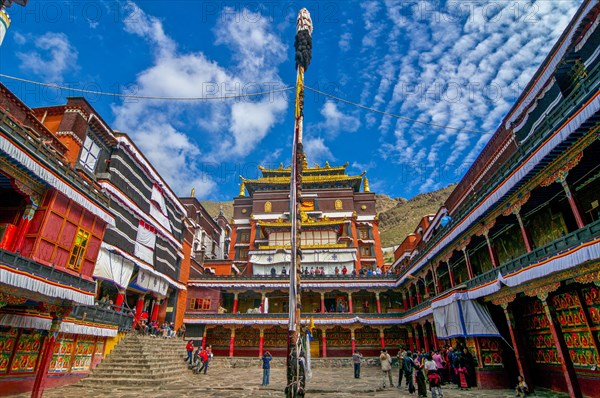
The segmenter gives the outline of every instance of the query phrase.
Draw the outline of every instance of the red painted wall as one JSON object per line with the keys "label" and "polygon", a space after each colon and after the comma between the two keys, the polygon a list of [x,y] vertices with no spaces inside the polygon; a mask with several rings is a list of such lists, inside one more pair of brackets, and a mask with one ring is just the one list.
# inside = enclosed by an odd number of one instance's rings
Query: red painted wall
{"label": "red painted wall", "polygon": [[[192,286],[188,286],[186,304],[186,313],[217,313],[219,307],[220,299],[220,290],[198,287]],[[210,309],[206,310],[191,310],[190,305],[191,299],[201,298],[203,299],[210,298],[211,300]]]}
{"label": "red painted wall", "polygon": [[[35,260],[49,265],[54,264],[57,269],[77,274],[81,274],[83,278],[91,279],[100,247],[106,227],[106,223],[61,193],[53,189],[46,192],[41,204],[35,214],[23,244],[22,254]],[[76,235],[79,227],[90,233],[90,238],[85,252],[84,259],[81,269],[77,271],[66,268]]]}

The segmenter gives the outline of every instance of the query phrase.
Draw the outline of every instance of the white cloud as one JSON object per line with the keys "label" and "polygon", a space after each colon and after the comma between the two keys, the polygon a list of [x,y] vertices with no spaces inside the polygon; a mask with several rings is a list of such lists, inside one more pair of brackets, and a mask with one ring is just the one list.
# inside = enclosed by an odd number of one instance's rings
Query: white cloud
{"label": "white cloud", "polygon": [[[200,197],[207,197],[215,193],[217,175],[202,175],[202,162],[224,164],[234,157],[241,160],[253,151],[280,119],[287,108],[286,97],[274,95],[253,99],[177,102],[160,100],[128,102],[113,107],[116,127],[130,134],[146,155],[176,192],[184,193],[195,187]],[[269,90],[282,85],[276,66],[283,61],[282,54],[286,54],[286,48],[278,37],[272,33],[268,19],[245,10],[238,10],[244,17],[236,17],[231,10],[226,11],[228,16],[215,32],[217,44],[225,45],[232,52],[233,64],[227,68],[200,52],[186,52],[179,50],[177,44],[165,31],[162,21],[144,12],[134,2],[128,2],[132,17],[124,20],[125,31],[143,38],[150,43],[154,56],[153,64],[139,73],[136,80],[137,94],[168,97],[212,97]],[[199,134],[192,138],[191,133]]]}
{"label": "white cloud", "polygon": [[[21,62],[20,69],[33,73],[41,77],[46,81],[55,82],[62,82],[64,73],[78,69],[77,61],[78,57],[78,52],[71,44],[67,36],[63,33],[48,32],[43,35],[35,38],[33,43],[35,48],[27,52],[17,52],[16,56]],[[27,39],[22,34],[14,38],[18,44],[26,44]]]}
{"label": "white cloud", "polygon": [[[387,0],[386,5],[387,20],[380,20],[386,27],[385,55],[375,68],[368,64],[363,75],[362,102],[371,102],[375,108],[385,107],[386,111],[414,118],[425,122],[481,131],[493,131],[560,35],[578,6],[576,1],[523,3],[518,12],[534,16],[535,22],[523,15],[517,16],[509,3],[496,3],[491,7],[489,2],[474,3],[471,7],[462,7],[456,16],[439,3],[423,1],[411,4],[399,1]],[[428,169],[441,168],[457,168],[473,161],[490,136],[449,129],[442,129],[385,117],[370,117],[366,120],[370,127],[380,118],[379,129],[382,134],[391,131],[394,135],[393,140],[386,139],[382,144],[381,155],[401,164],[417,164]],[[421,189],[434,189],[449,183],[436,178],[419,181]],[[365,19],[371,19],[374,12],[370,8],[365,10]],[[365,34],[370,37],[376,34],[372,30]],[[397,43],[398,37],[404,38],[401,43]],[[375,58],[370,50],[367,55]]]}
{"label": "white cloud", "polygon": [[346,32],[341,35],[338,43],[340,50],[344,52],[349,51],[351,47],[350,43],[352,38],[352,34],[350,32]]}
{"label": "white cloud", "polygon": [[336,103],[327,100],[320,112],[324,119],[322,123],[317,124],[317,128],[325,131],[328,135],[333,136],[340,132],[356,132],[360,127],[360,119],[354,116],[345,114],[340,111]]}
{"label": "white cloud", "polygon": [[303,147],[307,158],[307,162],[311,165],[314,163],[318,163],[322,165],[327,161],[334,161],[335,158],[330,150],[322,138],[318,137],[316,138],[308,138],[303,141]]}

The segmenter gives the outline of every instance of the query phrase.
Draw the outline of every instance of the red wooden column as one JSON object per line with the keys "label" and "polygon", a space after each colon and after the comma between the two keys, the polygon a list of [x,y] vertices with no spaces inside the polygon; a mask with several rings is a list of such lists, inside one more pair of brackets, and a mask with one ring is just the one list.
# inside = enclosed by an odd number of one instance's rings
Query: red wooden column
{"label": "red wooden column", "polygon": [[486,231],[484,234],[486,241],[491,261],[494,268],[497,268],[498,265],[496,255],[490,239],[489,236],[489,231]]}
{"label": "red wooden column", "polygon": [[13,251],[21,251],[22,246],[25,236],[29,230],[30,224],[37,209],[39,204],[39,198],[36,196],[29,196],[32,203],[27,205],[21,218],[13,241],[12,248]]}
{"label": "red wooden column", "polygon": [[134,319],[134,323],[139,323],[144,308],[145,298],[144,294],[143,294],[138,297],[135,308],[136,310]]}
{"label": "red wooden column", "polygon": [[266,292],[261,292],[261,299],[260,312],[263,313],[265,312],[264,305],[265,304]]}
{"label": "red wooden column", "polygon": [[350,291],[348,294],[348,299],[349,313],[353,314],[353,309],[352,294]]}
{"label": "red wooden column", "polygon": [[41,359],[39,363],[32,391],[31,398],[42,398],[45,386],[46,379],[53,353],[56,341],[63,318],[69,314],[72,308],[70,307],[57,307],[54,311],[50,313],[52,317],[52,321],[50,329],[44,343]]}
{"label": "red wooden column", "polygon": [[408,305],[408,301],[407,297],[408,291],[407,291],[402,295],[403,307],[404,311],[407,311],[409,309]]}
{"label": "red wooden column", "polygon": [[115,303],[116,309],[116,311],[120,311],[120,307],[123,305],[125,298],[125,290],[123,289],[119,289],[118,292]]}
{"label": "red wooden column", "polygon": [[474,274],[470,260],[470,258],[468,254],[468,251],[465,246],[464,248],[463,246],[462,250],[465,259],[465,263],[467,267],[468,275],[469,279],[473,279],[474,278]]}
{"label": "red wooden column", "polygon": [[424,323],[422,326],[424,344],[425,346],[425,350],[428,354],[431,350],[430,351],[429,339],[429,335],[426,327]]}
{"label": "red wooden column", "polygon": [[159,318],[158,317],[159,308],[161,304],[161,300],[157,299],[155,299],[153,304],[151,316],[151,321],[155,321]]}
{"label": "red wooden column", "polygon": [[204,328],[202,340],[202,349],[205,349],[206,347],[206,342],[207,332],[208,328],[205,326]]}
{"label": "red wooden column", "polygon": [[555,312],[547,300],[549,293],[545,292],[537,295],[543,305],[547,319],[548,319],[551,332],[560,361],[568,392],[570,397],[575,398],[582,398],[582,394],[568,349],[564,341],[564,337],[558,323],[555,318]]}
{"label": "red wooden column", "polygon": [[235,334],[235,327],[232,327],[231,329],[231,333],[229,349],[229,357],[233,357],[234,355]]}
{"label": "red wooden column", "polygon": [[439,280],[437,277],[436,268],[433,264],[431,267],[432,277],[432,278],[434,285],[434,295],[441,293],[439,286]]}
{"label": "red wooden column", "polygon": [[233,314],[237,314],[238,310],[239,302],[239,292],[234,292],[233,310],[232,312]]}
{"label": "red wooden column", "polygon": [[564,190],[570,206],[576,221],[578,228],[582,228],[586,225],[584,223],[578,207],[572,194],[569,186],[566,180],[566,173],[564,177],[556,182],[560,182]]}
{"label": "red wooden column", "polygon": [[416,349],[420,352],[421,348],[421,337],[419,332],[419,328],[417,327],[414,328],[415,332]]}
{"label": "red wooden column", "polygon": [[410,308],[413,308],[415,304],[414,303],[414,299],[412,295],[411,293],[410,295],[410,290],[409,288],[408,293],[409,297],[408,298],[410,306]]}
{"label": "red wooden column", "polygon": [[320,292],[321,300],[321,308],[320,312],[323,313],[325,313],[326,308],[325,307],[325,292]]}
{"label": "red wooden column", "polygon": [[382,327],[383,328],[379,328],[380,334],[380,340],[382,349],[386,347],[385,342],[384,328]]}
{"label": "red wooden column", "polygon": [[420,291],[418,282],[413,286],[415,286],[417,302],[417,304],[420,304],[422,301],[422,299]]}
{"label": "red wooden column", "polygon": [[351,334],[351,346],[352,352],[353,354],[356,350],[355,330],[355,328],[350,328]]}
{"label": "red wooden column", "polygon": [[321,329],[322,333],[322,357],[325,358],[327,357],[327,353],[326,334],[326,329]]}
{"label": "red wooden column", "polygon": [[525,229],[520,213],[522,206],[528,201],[530,197],[530,193],[529,192],[516,199],[512,205],[505,210],[502,214],[507,217],[513,214],[515,215],[519,224],[520,229],[527,252],[532,252],[532,246],[527,232]]}
{"label": "red wooden column", "polygon": [[377,313],[380,314],[381,314],[381,307],[380,296],[380,292],[375,292],[376,299]]}
{"label": "red wooden column", "polygon": [[[517,334],[517,329],[515,325],[515,322],[512,311],[508,308],[509,304],[508,302],[504,302],[500,304],[504,311],[508,326],[512,343],[516,358],[519,374],[524,376],[525,380],[531,380],[530,375],[529,367],[527,363],[522,345]],[[515,295],[511,298],[514,299]]]}
{"label": "red wooden column", "polygon": [[430,323],[431,327],[431,331],[432,335],[431,336],[434,348],[434,350],[438,350],[439,349],[439,345],[437,337],[435,330],[434,323]]}
{"label": "red wooden column", "polygon": [[410,351],[414,352],[415,347],[414,340],[414,332],[412,326],[409,325],[407,329],[408,339],[408,347]]}
{"label": "red wooden column", "polygon": [[585,225],[582,217],[566,179],[570,170],[578,164],[584,153],[580,152],[563,166],[540,184],[543,187],[548,186],[555,182],[561,183],[577,224],[578,228],[583,228]]}
{"label": "red wooden column", "polygon": [[531,252],[532,250],[532,246],[527,232],[524,226],[524,224],[521,217],[519,212],[518,212],[514,214],[517,218],[520,228],[523,239],[527,252]]}
{"label": "red wooden column", "polygon": [[449,259],[445,261],[448,271],[450,282],[450,284],[452,288],[455,286],[455,282],[454,273],[449,261]]}
{"label": "red wooden column", "polygon": [[260,331],[259,344],[259,357],[261,357],[263,356],[264,344],[264,328],[260,328],[259,331]]}

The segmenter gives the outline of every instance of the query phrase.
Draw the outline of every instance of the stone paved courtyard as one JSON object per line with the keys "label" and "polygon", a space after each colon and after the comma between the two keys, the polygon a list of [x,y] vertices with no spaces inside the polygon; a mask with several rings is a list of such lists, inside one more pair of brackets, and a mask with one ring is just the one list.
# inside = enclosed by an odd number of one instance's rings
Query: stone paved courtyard
{"label": "stone paved courtyard", "polygon": [[[126,387],[107,384],[101,388],[82,387],[77,385],[47,390],[44,396],[48,398],[118,397],[123,398],[180,397],[284,397],[285,373],[281,368],[271,369],[271,385],[262,388],[262,369],[257,368],[212,368],[207,375],[195,375],[187,373],[179,377],[172,383],[157,387]],[[389,388],[383,389],[379,369],[372,367],[363,367],[361,379],[354,379],[352,368],[317,368],[308,386],[307,397],[376,397],[384,398],[395,397],[416,397],[416,394],[409,394],[405,389]],[[444,398],[476,397],[487,398],[497,397],[502,398],[515,397],[514,391],[509,390],[487,390],[473,389],[466,391],[461,391],[452,386],[447,386],[444,390]],[[544,398],[565,398],[566,394],[537,390],[534,396]],[[24,398],[30,396],[24,394],[17,397]]]}

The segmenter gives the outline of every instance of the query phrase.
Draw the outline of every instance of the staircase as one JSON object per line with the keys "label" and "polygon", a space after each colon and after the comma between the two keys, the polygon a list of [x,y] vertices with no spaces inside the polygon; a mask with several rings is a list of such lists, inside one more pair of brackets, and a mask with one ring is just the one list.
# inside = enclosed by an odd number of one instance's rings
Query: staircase
{"label": "staircase", "polygon": [[181,377],[187,375],[187,365],[183,360],[185,356],[185,342],[178,338],[165,339],[161,337],[142,336],[130,334],[116,346],[113,350],[93,371],[89,376],[76,385],[83,387],[100,387],[108,384],[116,386],[131,387],[141,386],[154,387],[162,386],[179,381]]}

